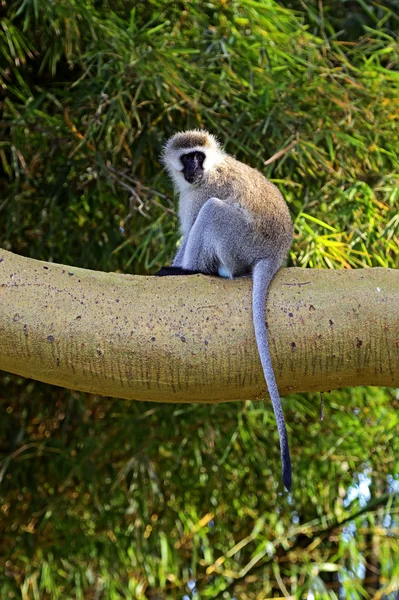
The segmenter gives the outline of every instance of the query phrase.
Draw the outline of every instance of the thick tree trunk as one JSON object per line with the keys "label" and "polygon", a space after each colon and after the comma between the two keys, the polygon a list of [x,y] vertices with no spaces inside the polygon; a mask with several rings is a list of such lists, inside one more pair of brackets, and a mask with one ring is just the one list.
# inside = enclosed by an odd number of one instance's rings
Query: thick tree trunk
{"label": "thick tree trunk", "polygon": [[[247,278],[232,281],[198,275],[183,277],[146,277],[97,272],[24,258],[0,249],[0,369],[69,388],[122,398],[168,402],[215,402],[260,398],[265,395],[265,385],[253,333],[251,305],[251,281]],[[390,269],[324,270],[291,268],[281,270],[271,285],[266,314],[272,358],[281,395],[302,391],[323,391],[345,386],[368,385],[399,387],[399,272]]]}

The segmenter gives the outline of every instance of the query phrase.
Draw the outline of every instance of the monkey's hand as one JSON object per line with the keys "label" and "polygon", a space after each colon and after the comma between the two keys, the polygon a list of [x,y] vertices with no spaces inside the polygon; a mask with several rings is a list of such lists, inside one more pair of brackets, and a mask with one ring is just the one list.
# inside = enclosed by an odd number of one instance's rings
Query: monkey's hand
{"label": "monkey's hand", "polygon": [[153,275],[156,276],[173,276],[190,275],[199,274],[202,272],[200,271],[194,270],[184,269],[181,267],[168,266],[164,266]]}

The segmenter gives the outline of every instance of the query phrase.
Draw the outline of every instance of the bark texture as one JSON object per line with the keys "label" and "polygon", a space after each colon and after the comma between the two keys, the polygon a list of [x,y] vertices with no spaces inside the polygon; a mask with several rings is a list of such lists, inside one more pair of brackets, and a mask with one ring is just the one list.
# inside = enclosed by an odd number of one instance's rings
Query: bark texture
{"label": "bark texture", "polygon": [[[247,278],[232,281],[198,275],[183,277],[147,277],[98,272],[25,258],[0,249],[0,369],[64,387],[121,398],[165,402],[216,402],[262,398],[266,392],[251,321],[251,281]],[[303,391],[323,391],[346,386],[369,385],[399,387],[399,272],[391,269],[327,270],[288,268],[280,271],[271,285],[266,311],[272,359],[281,395]]]}

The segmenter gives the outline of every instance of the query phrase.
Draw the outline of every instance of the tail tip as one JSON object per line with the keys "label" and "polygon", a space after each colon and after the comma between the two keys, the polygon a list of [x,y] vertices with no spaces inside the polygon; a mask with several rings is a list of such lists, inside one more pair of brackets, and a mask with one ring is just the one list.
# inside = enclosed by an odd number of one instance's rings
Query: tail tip
{"label": "tail tip", "polygon": [[288,492],[291,492],[292,486],[292,475],[291,470],[284,470],[283,473],[283,483]]}

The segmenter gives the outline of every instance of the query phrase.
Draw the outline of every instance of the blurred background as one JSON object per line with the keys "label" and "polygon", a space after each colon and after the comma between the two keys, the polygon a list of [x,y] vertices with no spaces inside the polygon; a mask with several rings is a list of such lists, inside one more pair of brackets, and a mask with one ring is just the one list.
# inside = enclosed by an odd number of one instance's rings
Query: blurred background
{"label": "blurred background", "polygon": [[[285,3],[272,0],[145,0],[1,0],[0,13],[0,247],[29,257],[92,269],[149,275],[171,260],[179,240],[175,197],[158,159],[165,139],[178,130],[203,126],[217,135],[231,154],[257,168],[280,187],[290,207],[295,226],[295,239],[287,266],[319,268],[399,267],[399,0],[299,0]],[[399,390],[361,387],[325,393],[323,421],[320,394],[293,395],[284,399],[294,470],[293,494],[282,491],[277,431],[270,403],[231,403],[214,406],[131,403],[61,389],[0,372],[0,597],[6,599],[230,599],[257,600],[273,598],[396,600],[399,596]]]}

